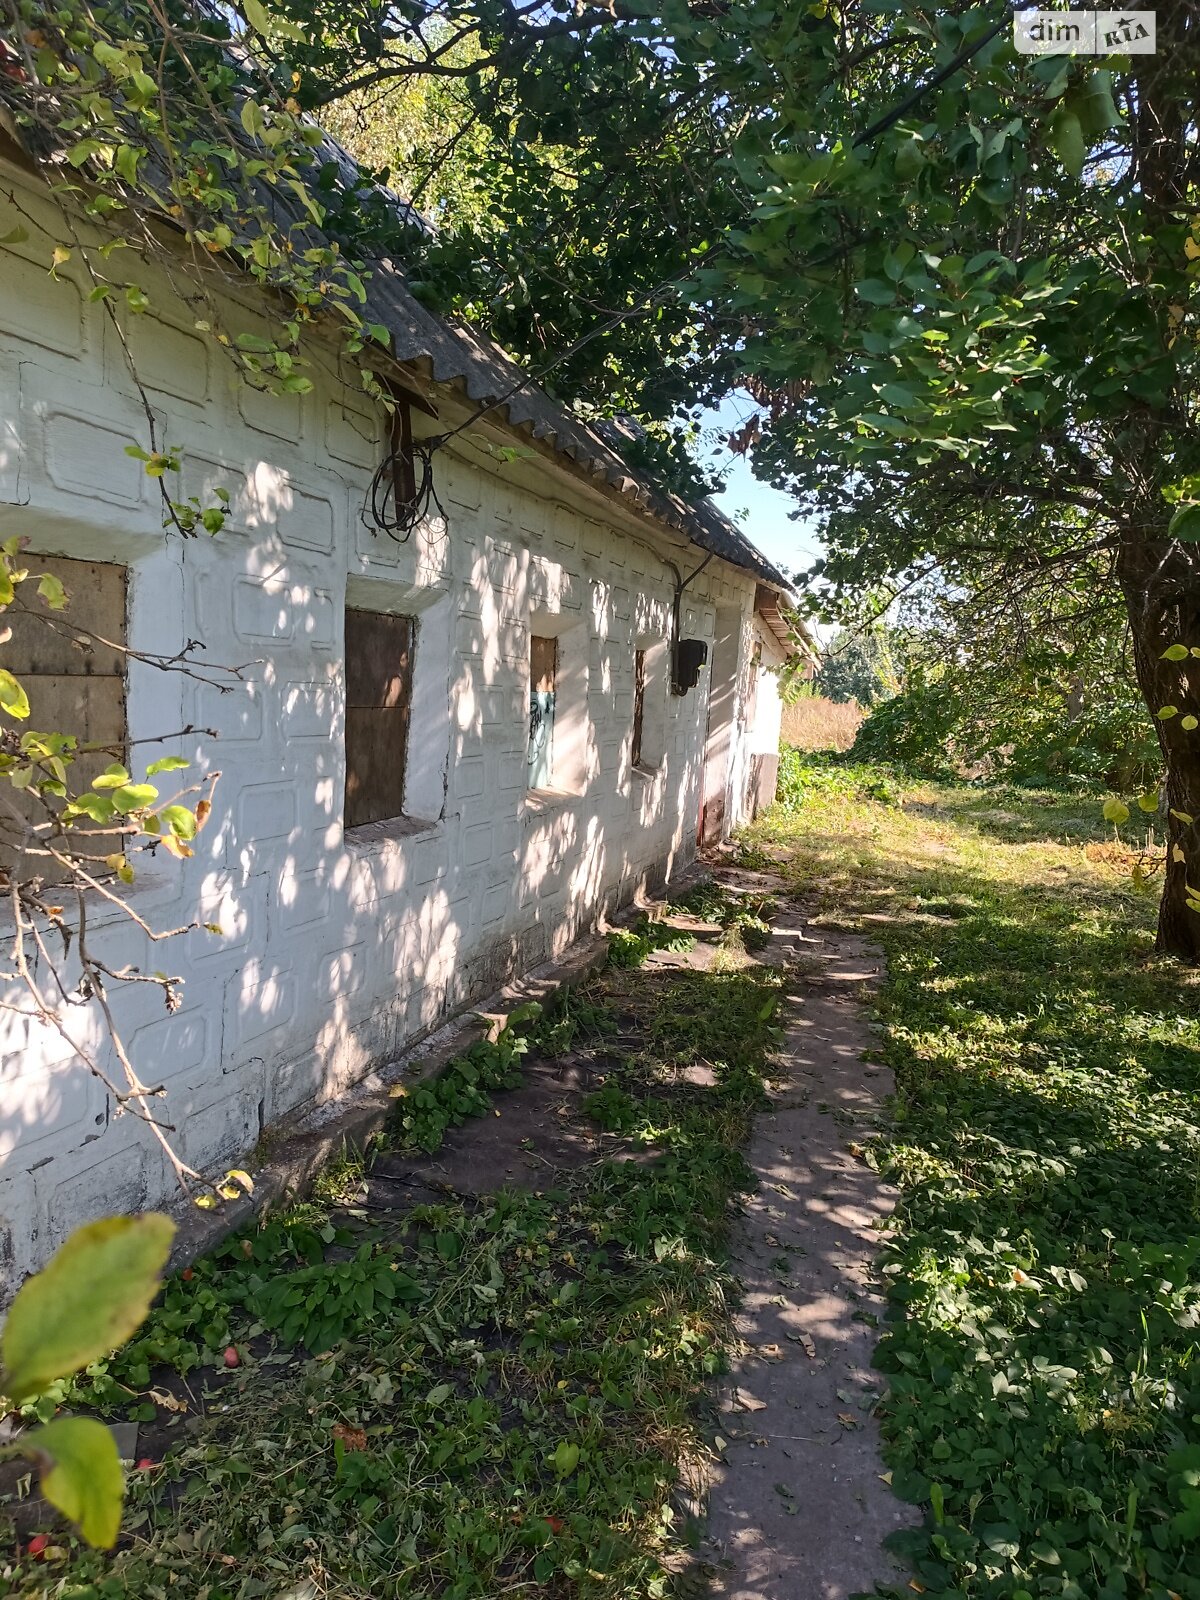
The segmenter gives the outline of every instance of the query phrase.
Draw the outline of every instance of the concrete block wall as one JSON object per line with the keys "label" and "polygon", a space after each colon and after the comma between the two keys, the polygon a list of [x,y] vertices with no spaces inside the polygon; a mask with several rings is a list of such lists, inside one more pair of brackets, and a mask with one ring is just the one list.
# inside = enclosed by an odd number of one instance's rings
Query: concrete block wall
{"label": "concrete block wall", "polygon": [[[382,421],[315,344],[312,394],[276,398],[246,389],[219,347],[201,338],[163,290],[149,315],[128,321],[129,346],[162,440],[185,450],[180,497],[229,491],[231,520],[218,538],[165,534],[156,486],[124,449],[146,441],[146,419],[121,345],[101,308],[88,305],[78,265],[47,277],[55,216],[31,189],[21,203],[47,230],[0,252],[0,536],[25,535],[34,550],[123,564],[128,572],[128,645],[169,656],[191,639],[203,641],[196,675],[165,673],[135,658],[128,665],[128,723],[136,754],[181,753],[197,775],[220,771],[213,814],[189,862],[140,857],[131,903],[151,928],[217,923],[159,944],[109,906],[92,908],[92,938],[108,962],[181,973],[184,1003],[173,1015],[149,986],[114,990],[117,1019],[144,1081],[164,1089],[159,1111],[184,1159],[208,1173],[239,1163],[273,1122],[342,1091],[512,973],[559,952],[608,909],[678,872],[694,855],[708,684],[681,699],[669,693],[666,649],[650,649],[644,770],[631,769],[634,650],[667,639],[679,539],[527,442],[516,462],[497,456],[498,424],[483,422],[435,458],[443,511],[401,544],[366,528],[359,513],[382,439]],[[175,1178],[145,1124],[115,1110],[58,1031],[0,1011],[0,1267],[12,1283],[43,1261],[76,1224],[98,1215],[171,1203]],[[343,830],[344,613],[347,603],[418,618],[405,821]],[[559,636],[563,789],[526,793],[529,632]],[[683,634],[712,638],[717,605],[744,613],[739,695],[746,693],[755,583],[752,577],[715,560],[684,594]],[[113,1071],[111,1051],[90,1007],[64,1007],[66,1033]],[[745,789],[743,739],[730,762],[731,815]],[[254,307],[233,308],[236,325],[256,327]],[[444,395],[443,425],[462,412]],[[87,595],[74,596],[74,615],[86,618]],[[0,237],[13,222],[0,200]]]}

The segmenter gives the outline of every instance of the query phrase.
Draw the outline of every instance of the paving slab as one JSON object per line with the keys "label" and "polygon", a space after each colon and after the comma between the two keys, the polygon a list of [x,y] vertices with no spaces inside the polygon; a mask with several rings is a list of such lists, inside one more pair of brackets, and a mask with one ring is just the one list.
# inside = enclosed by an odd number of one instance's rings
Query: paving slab
{"label": "paving slab", "polygon": [[884,1381],[870,1366],[884,1308],[873,1279],[873,1261],[897,1195],[854,1152],[868,1136],[893,1083],[890,1071],[863,1058],[877,1044],[866,1006],[882,972],[882,954],[862,937],[809,926],[801,906],[783,905],[763,960],[796,967],[802,975],[780,1018],[786,1033],[775,1073],[772,1109],[760,1117],[748,1156],[760,1182],[735,1231],[732,1258],[745,1292],[735,1323],[743,1347],[718,1395],[726,1448],[709,1488],[706,1559],[717,1569],[711,1593],[720,1600],[844,1600],[908,1578],[904,1569],[882,1546],[887,1534],[916,1521],[916,1512],[893,1495],[887,1484],[873,1408]]}

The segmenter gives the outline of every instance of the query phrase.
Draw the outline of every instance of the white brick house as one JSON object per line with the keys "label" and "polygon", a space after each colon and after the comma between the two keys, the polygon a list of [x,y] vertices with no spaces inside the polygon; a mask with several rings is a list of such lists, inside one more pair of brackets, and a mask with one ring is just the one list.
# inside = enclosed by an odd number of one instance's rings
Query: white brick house
{"label": "white brick house", "polygon": [[[55,215],[27,172],[0,160],[0,238],[15,221],[4,195],[17,193],[30,237],[0,249],[0,537],[26,536],[33,551],[118,568],[125,594],[124,644],[167,656],[201,639],[204,661],[244,669],[230,692],[130,659],[122,683],[127,731],[138,757],[169,751],[220,775],[213,816],[189,861],[140,858],[132,905],[155,928],[200,917],[221,927],[156,947],[129,920],[96,905],[109,961],[183,973],[183,1006],[168,1016],[157,990],[120,992],[119,1023],[146,1082],[161,1085],[182,1156],[205,1172],[238,1164],[278,1119],[341,1092],[509,976],[556,953],[613,907],[673,877],[694,857],[698,833],[727,834],[760,788],[755,761],[774,750],[773,679],[754,674],[785,656],[770,619],[784,580],[716,511],[656,499],[597,436],[530,390],[473,421],[433,458],[439,511],[402,544],[364,526],[360,512],[389,429],[314,335],[314,393],[275,398],[249,390],[167,293],[126,326],[133,359],[166,441],[183,447],[182,495],[228,489],[233,515],[218,538],[165,534],[156,490],[125,446],[145,439],[145,420],[119,340],[71,265],[49,277]],[[0,1012],[0,1209],[10,1278],[35,1267],[82,1219],[174,1200],[174,1178],[141,1122],[113,1115],[102,1090],[48,1029]],[[493,349],[434,320],[381,274],[372,313],[392,326],[405,382],[434,415],[414,411],[417,428],[448,433],[511,384],[512,372]],[[368,663],[404,637],[403,734],[384,703],[347,681],[348,645]],[[530,690],[549,661],[554,676],[553,752],[530,788]],[[672,692],[675,613],[679,638],[706,641],[710,660],[690,693]],[[376,795],[393,782],[393,812],[347,828],[347,792]],[[87,619],[90,585],[66,567],[73,617]],[[72,1020],[103,1051],[90,1012]],[[263,311],[248,298],[240,314],[250,328]]]}

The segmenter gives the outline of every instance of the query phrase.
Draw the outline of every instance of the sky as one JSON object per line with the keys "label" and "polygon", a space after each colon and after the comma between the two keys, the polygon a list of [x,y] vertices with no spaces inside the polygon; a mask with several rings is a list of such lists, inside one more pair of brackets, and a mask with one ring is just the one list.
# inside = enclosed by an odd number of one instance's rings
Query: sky
{"label": "sky", "polygon": [[[789,516],[796,508],[796,500],[755,479],[746,459],[722,448],[718,456],[705,455],[704,462],[727,475],[727,488],[715,500],[725,514],[737,524],[770,560],[788,573],[809,564],[820,551],[819,543],[805,518],[793,522]],[[746,392],[739,391],[705,414],[700,426],[729,434],[761,409]]]}

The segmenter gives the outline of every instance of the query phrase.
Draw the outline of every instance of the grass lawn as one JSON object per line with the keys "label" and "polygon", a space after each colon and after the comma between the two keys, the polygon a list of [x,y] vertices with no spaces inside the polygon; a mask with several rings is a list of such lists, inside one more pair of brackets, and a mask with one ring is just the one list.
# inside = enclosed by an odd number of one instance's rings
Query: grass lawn
{"label": "grass lawn", "polygon": [[1099,816],[1099,799],[908,786],[898,806],[876,774],[836,768],[801,779],[795,812],[776,812],[755,827],[751,842],[786,860],[788,879],[832,920],[859,925],[886,949],[889,973],[882,1000],[886,1058],[898,1077],[894,1122],[872,1154],[903,1195],[884,1254],[893,1314],[878,1356],[892,1387],[883,1420],[896,1490],[928,1507],[927,1527],[906,1540],[918,1574],[909,1590],[939,1597],[1200,1600],[1200,981],[1152,955],[1154,895],[1136,895]]}
{"label": "grass lawn", "polygon": [[[237,1237],[168,1283],[144,1330],[118,1355],[44,1397],[42,1410],[81,1405],[141,1426],[121,1547],[112,1555],[83,1550],[61,1531],[28,1537],[55,1524],[39,1501],[18,1504],[0,1555],[0,1594],[100,1600],[498,1600],[509,1595],[653,1597],[693,1592],[680,1487],[713,1447],[707,1381],[725,1365],[729,1276],[723,1257],[732,1199],[750,1184],[742,1150],[763,1095],[781,974],[746,959],[736,906],[707,891],[700,909],[729,923],[708,972],[643,963],[652,945],[693,944],[661,928],[615,940],[614,966],[495,1044],[480,1043],[429,1086],[402,1098],[385,1158],[421,1180],[394,1211],[361,1203],[361,1169],[331,1174],[322,1196]],[[581,1159],[565,1169],[545,1163],[545,1187],[445,1192],[431,1159],[452,1124],[456,1142],[518,1119],[504,1088],[537,1069],[544,1086],[564,1062],[591,1087],[574,1108]],[[513,1148],[514,1157],[539,1146],[540,1126]]]}

